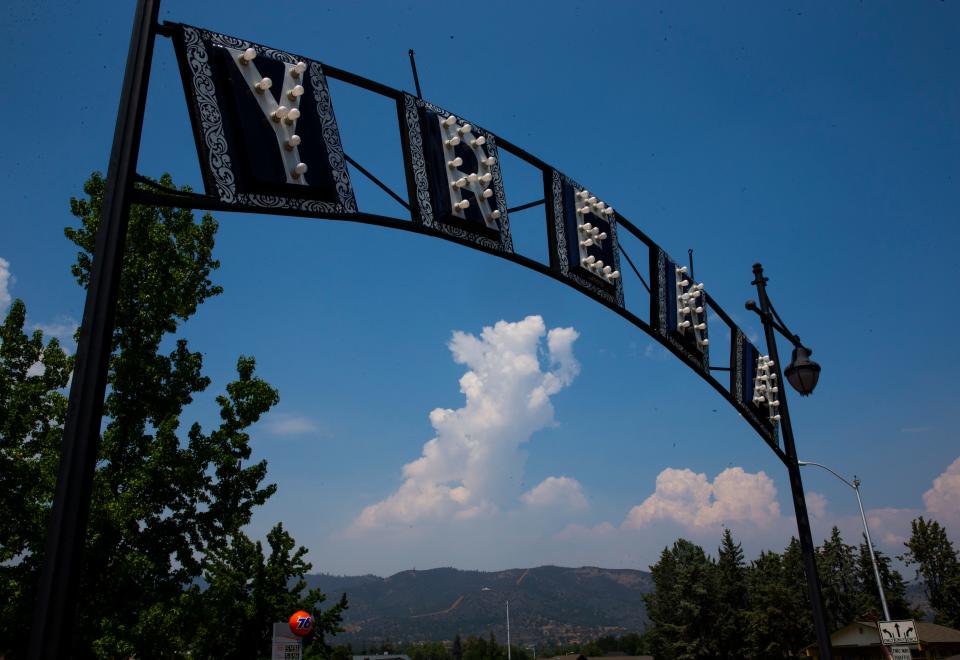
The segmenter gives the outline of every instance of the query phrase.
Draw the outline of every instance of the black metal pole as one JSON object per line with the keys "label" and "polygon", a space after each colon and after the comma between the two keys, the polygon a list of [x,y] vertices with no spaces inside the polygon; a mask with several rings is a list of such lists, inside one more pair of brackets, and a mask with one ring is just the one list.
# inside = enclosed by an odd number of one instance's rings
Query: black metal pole
{"label": "black metal pole", "polygon": [[413,49],[409,49],[409,57],[413,75],[418,99],[419,98],[422,99],[422,95],[421,90],[420,83],[416,66],[415,58],[415,54]]}
{"label": "black metal pole", "polygon": [[776,339],[770,316],[770,306],[765,286],[768,278],[764,277],[762,265],[756,262],[753,266],[754,279],[752,283],[757,287],[760,308],[766,342],[770,358],[773,362],[779,389],[779,401],[780,429],[782,433],[786,458],[784,462],[788,471],[796,518],[799,538],[815,628],[821,660],[833,660],[829,629],[826,620],[816,562],[815,550],[812,537],[789,412],[783,375],[777,349]]}
{"label": "black metal pole", "polygon": [[160,0],[138,0],[132,31],[109,164],[94,257],[84,310],[63,436],[59,471],[30,641],[30,658],[58,659],[70,657],[84,546],[99,439],[103,405],[132,189],[139,148]]}

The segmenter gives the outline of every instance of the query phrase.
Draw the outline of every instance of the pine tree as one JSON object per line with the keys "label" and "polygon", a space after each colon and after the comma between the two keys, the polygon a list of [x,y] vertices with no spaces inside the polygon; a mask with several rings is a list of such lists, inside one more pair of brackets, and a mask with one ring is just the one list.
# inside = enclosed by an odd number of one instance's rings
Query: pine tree
{"label": "pine tree", "polygon": [[854,621],[858,615],[857,596],[862,590],[860,579],[861,575],[858,568],[853,546],[844,543],[837,527],[833,526],[830,537],[817,550],[817,565],[820,578],[827,626],[831,632],[841,628]]}
{"label": "pine tree", "polygon": [[718,552],[716,568],[717,586],[716,617],[713,636],[718,658],[743,658],[746,652],[744,631],[745,615],[748,608],[748,597],[745,562],[741,545],[734,542],[730,529],[725,529]]}
{"label": "pine tree", "polygon": [[686,659],[715,657],[715,649],[712,644],[712,623],[716,607],[715,566],[700,547],[684,539],[678,539],[670,549],[664,548],[659,560],[651,569],[655,590],[644,596],[648,616],[652,623],[651,636],[655,657],[669,659]]}

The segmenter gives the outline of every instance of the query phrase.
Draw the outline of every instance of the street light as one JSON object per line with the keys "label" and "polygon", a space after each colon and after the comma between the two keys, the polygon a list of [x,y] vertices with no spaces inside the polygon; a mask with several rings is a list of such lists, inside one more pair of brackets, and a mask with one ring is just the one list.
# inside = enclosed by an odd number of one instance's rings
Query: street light
{"label": "street light", "polygon": [[[811,604],[812,618],[817,637],[820,659],[833,660],[832,647],[824,609],[815,553],[790,418],[786,392],[781,389],[777,411],[783,440],[783,452],[780,456],[788,471],[806,580]],[[788,330],[769,300],[766,290],[768,278],[764,277],[762,265],[756,262],[753,266],[754,279],[752,283],[757,287],[759,305],[752,300],[747,302],[745,308],[759,315],[763,325],[769,357],[767,366],[772,368],[778,382],[783,382],[774,329],[794,345],[793,358],[786,371],[790,384],[803,396],[809,395],[816,386],[821,367],[808,358],[812,351],[802,345],[798,336]]]}
{"label": "street light", "polygon": [[856,494],[864,529],[866,539],[877,585],[884,614],[885,620],[890,621],[891,619],[883,587],[876,560],[875,553],[863,507],[859,489],[860,481],[855,475],[852,483],[827,466],[811,461],[798,461],[799,466],[813,465],[825,469],[849,487],[853,489]]}

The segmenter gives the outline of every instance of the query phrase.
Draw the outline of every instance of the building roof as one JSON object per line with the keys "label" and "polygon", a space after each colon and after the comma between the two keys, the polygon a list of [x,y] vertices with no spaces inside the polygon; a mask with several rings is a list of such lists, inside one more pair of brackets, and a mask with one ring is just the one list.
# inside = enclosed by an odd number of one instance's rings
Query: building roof
{"label": "building roof", "polygon": [[[831,647],[836,648],[841,648],[881,646],[879,631],[876,622],[860,621],[849,624],[831,634]],[[921,644],[960,644],[960,630],[924,621],[916,621],[917,635]],[[806,648],[816,650],[817,643],[815,642]]]}

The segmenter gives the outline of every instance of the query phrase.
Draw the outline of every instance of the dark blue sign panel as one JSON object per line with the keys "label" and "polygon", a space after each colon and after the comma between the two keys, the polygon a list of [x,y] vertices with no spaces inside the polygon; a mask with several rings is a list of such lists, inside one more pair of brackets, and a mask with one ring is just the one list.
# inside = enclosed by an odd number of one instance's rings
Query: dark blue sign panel
{"label": "dark blue sign panel", "polygon": [[752,420],[762,431],[767,440],[776,444],[779,419],[779,386],[771,363],[766,356],[760,354],[758,350],[745,336],[739,328],[735,328],[731,338],[730,391],[742,414]]}
{"label": "dark blue sign panel", "polygon": [[687,267],[678,264],[670,259],[661,248],[650,249],[650,270],[653,281],[651,295],[651,324],[659,334],[665,338],[694,364],[709,374],[709,341],[707,329],[707,297],[702,283],[697,283],[689,276]]}
{"label": "dark blue sign panel", "polygon": [[174,26],[174,41],[194,130],[206,191],[222,202],[261,212],[271,209],[286,209],[323,213],[356,213],[356,205],[325,76],[320,63],[247,41],[184,25]]}
{"label": "dark blue sign panel", "polygon": [[544,181],[551,266],[580,289],[592,296],[623,307],[624,303],[617,236],[616,211],[566,175],[554,170],[544,172]]}
{"label": "dark blue sign panel", "polygon": [[405,94],[402,101],[401,122],[409,193],[414,221],[455,238],[504,252],[513,252],[512,241],[495,136],[473,124],[421,99]]}

